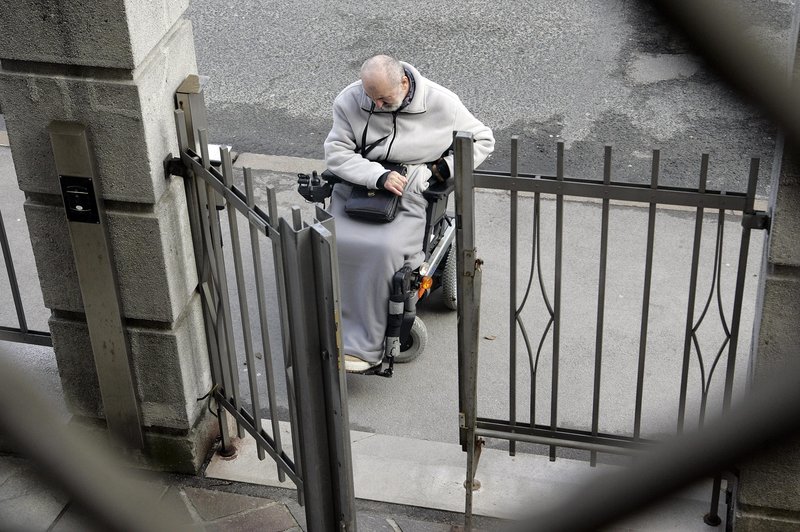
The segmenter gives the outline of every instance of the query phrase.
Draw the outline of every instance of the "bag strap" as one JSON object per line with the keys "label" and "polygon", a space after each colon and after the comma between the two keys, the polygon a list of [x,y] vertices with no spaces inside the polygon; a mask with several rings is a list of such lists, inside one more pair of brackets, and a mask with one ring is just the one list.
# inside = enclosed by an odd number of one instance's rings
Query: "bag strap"
{"label": "bag strap", "polygon": [[[375,147],[385,140],[391,135],[396,132],[396,125],[397,111],[393,112],[393,123],[391,132],[366,146],[366,139],[370,120],[373,114],[375,106],[375,102],[372,102],[366,124],[362,133],[361,145],[360,152],[361,156],[365,158]],[[394,141],[394,137],[392,140],[387,151],[386,157],[384,157],[384,161],[386,161]]]}

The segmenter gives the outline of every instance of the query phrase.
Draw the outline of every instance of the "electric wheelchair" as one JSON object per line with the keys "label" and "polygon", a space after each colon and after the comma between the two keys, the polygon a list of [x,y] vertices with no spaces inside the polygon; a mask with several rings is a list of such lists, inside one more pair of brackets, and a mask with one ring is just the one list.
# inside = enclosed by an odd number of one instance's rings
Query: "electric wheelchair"
{"label": "electric wheelchair", "polygon": [[[428,335],[424,322],[416,314],[416,305],[429,297],[432,292],[441,288],[444,305],[454,311],[457,305],[456,292],[457,275],[455,241],[455,220],[447,211],[449,197],[454,189],[454,181],[452,177],[441,183],[432,178],[428,188],[423,194],[428,203],[423,241],[424,261],[415,271],[406,265],[394,274],[391,282],[390,299],[392,305],[387,304],[387,308],[402,308],[402,312],[395,314],[389,312],[388,317],[383,359],[381,363],[363,373],[391,377],[394,363],[410,362],[418,357],[426,346]],[[331,196],[334,184],[342,180],[327,169],[320,175],[315,172],[311,174],[298,174],[298,192],[308,201],[325,205],[325,200]]]}

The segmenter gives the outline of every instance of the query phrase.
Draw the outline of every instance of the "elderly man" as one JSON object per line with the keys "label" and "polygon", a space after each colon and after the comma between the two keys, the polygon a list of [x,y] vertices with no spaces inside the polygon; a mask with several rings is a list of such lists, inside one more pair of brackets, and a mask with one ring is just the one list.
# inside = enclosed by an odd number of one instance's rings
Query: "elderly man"
{"label": "elderly man", "polygon": [[[422,240],[427,202],[422,194],[431,178],[446,179],[452,174],[454,163],[451,151],[453,131],[470,131],[475,140],[474,165],[479,165],[494,149],[494,138],[491,130],[472,115],[454,93],[422,76],[413,66],[385,55],[377,55],[365,61],[361,68],[359,80],[346,87],[336,98],[333,105],[333,126],[324,144],[327,168],[346,181],[335,186],[331,200],[331,210],[336,220],[336,234],[340,268],[342,325],[346,369],[351,372],[364,372],[382,362],[392,275],[403,266],[418,267],[423,259]],[[352,188],[349,182],[375,189],[382,188],[402,197],[396,218],[391,223],[375,224],[348,217],[343,208]],[[385,169],[382,162],[401,163],[407,167],[406,175]]]}

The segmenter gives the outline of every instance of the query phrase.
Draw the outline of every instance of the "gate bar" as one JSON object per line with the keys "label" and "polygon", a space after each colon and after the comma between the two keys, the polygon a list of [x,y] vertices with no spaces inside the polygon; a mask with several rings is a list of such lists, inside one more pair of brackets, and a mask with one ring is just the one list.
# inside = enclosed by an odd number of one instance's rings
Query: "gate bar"
{"label": "gate bar", "polygon": [[[600,256],[598,286],[598,297],[596,335],[595,354],[594,381],[592,417],[592,436],[597,436],[599,425],[599,417],[603,343],[607,260],[609,224],[609,207],[610,201],[605,197],[602,201]],[[611,146],[605,146],[604,161],[604,185],[609,185],[611,180],[611,168],[612,150]],[[593,450],[590,455],[590,465],[595,467],[597,460],[597,453]]]}
{"label": "gate bar", "polygon": [[28,332],[28,329],[16,276],[12,256],[2,215],[0,211],[0,246],[2,250],[12,295],[14,302],[20,330],[24,334]]}
{"label": "gate bar", "polygon": [[14,302],[19,325],[18,329],[4,326],[0,326],[0,340],[52,347],[52,339],[49,332],[44,332],[29,330],[25,316],[23,304],[16,275],[10,248],[8,243],[7,234],[2,216],[0,212],[0,245],[3,254],[12,295]]}
{"label": "gate bar", "polygon": [[[557,427],[558,388],[559,380],[560,348],[561,310],[561,284],[563,249],[563,231],[564,197],[563,193],[558,193],[556,200],[556,227],[554,289],[554,306],[552,372],[551,397],[551,427],[554,431]],[[564,143],[560,141],[557,145],[556,177],[559,182],[563,182],[564,176]],[[550,461],[556,460],[556,446],[550,446]]]}
{"label": "gate bar", "polygon": [[522,174],[517,178],[511,178],[500,172],[479,171],[475,173],[475,187],[499,190],[517,190],[521,192],[554,194],[602,199],[607,197],[614,200],[648,203],[655,201],[660,204],[691,207],[703,206],[710,209],[723,209],[741,212],[747,208],[747,199],[744,193],[730,193],[722,194],[717,191],[706,191],[700,192],[672,187],[659,187],[655,191],[648,185],[630,183],[604,185],[600,182],[563,177],[559,180],[550,176],[541,176],[529,174]]}
{"label": "gate bar", "polygon": [[[684,427],[689,366],[694,319],[695,302],[703,221],[704,211],[703,205],[699,205],[696,210],[694,242],[692,256],[690,282],[687,309],[687,314],[684,339],[684,352],[682,368],[677,432],[682,434]],[[705,193],[709,158],[708,154],[703,154],[701,160],[701,166],[698,189],[700,193]]]}
{"label": "gate bar", "polygon": [[[225,389],[227,396],[233,405],[238,409],[240,405],[239,394],[238,370],[237,366],[228,288],[224,255],[222,249],[222,238],[219,215],[217,208],[217,194],[212,186],[206,180],[205,195],[205,207],[209,217],[211,234],[211,247],[217,268],[217,275],[214,279],[218,282],[217,293],[219,299],[217,307],[221,306],[222,314],[222,329],[224,344],[219,352],[224,359],[222,364],[224,370],[227,366],[229,381]],[[198,132],[200,138],[201,156],[202,165],[206,171],[210,168],[210,161],[208,149],[207,132],[204,128]],[[237,423],[237,433],[240,438],[244,437],[245,431],[241,423]]]}
{"label": "gate bar", "polygon": [[[517,344],[517,248],[518,240],[517,236],[518,216],[518,191],[511,191],[510,202],[510,236],[509,240],[510,260],[510,296],[509,301],[510,335],[509,339],[510,355],[509,420],[512,427],[516,424]],[[512,177],[518,177],[518,136],[514,135],[511,139],[511,161],[510,173]],[[509,456],[516,456],[516,441],[509,440]]]}
{"label": "gate bar", "polygon": [[512,441],[516,441],[560,447],[567,447],[576,449],[587,450],[596,455],[598,452],[611,454],[630,455],[633,449],[620,447],[616,440],[607,445],[597,443],[580,441],[571,439],[564,439],[551,436],[539,436],[531,434],[516,433],[499,430],[494,430],[483,428],[478,428],[475,432],[476,436],[484,436],[488,438],[501,439],[508,439]]}
{"label": "gate bar", "polygon": [[[261,331],[262,349],[267,387],[267,397],[275,449],[279,453],[283,452],[278,418],[275,409],[277,405],[275,391],[274,374],[269,329],[267,319],[267,305],[265,296],[264,277],[261,259],[261,251],[257,225],[253,216],[248,216],[250,237],[258,306]],[[244,180],[247,206],[252,211],[255,207],[255,203],[252,173],[251,168],[244,168]],[[279,467],[278,474],[280,483],[285,481],[285,472]]]}
{"label": "gate bar", "polygon": [[[644,281],[642,309],[642,316],[640,328],[640,339],[637,378],[637,386],[635,403],[634,426],[634,438],[640,439],[644,381],[649,319],[651,284],[652,279],[656,210],[657,204],[651,201],[649,207]],[[651,180],[651,189],[657,189],[660,166],[660,150],[653,150],[652,155]]]}
{"label": "gate bar", "polygon": [[[739,260],[731,326],[725,387],[723,409],[728,410],[731,404],[736,352],[738,345],[738,339],[740,324],[740,317],[743,300],[744,283],[746,278],[747,258],[749,251],[751,228],[747,224],[743,224]],[[745,214],[754,214],[754,202],[760,161],[757,157],[751,159],[746,202]]]}
{"label": "gate bar", "polygon": [[[257,378],[257,373],[254,353],[248,301],[243,269],[243,261],[236,209],[229,206],[227,210],[229,230],[233,257],[237,292],[244,345],[252,410],[255,423],[260,427],[262,417]],[[227,148],[222,148],[221,152],[223,182],[227,189],[232,186],[233,171],[230,153]],[[265,451],[261,445],[257,445],[257,455],[260,461],[265,459]],[[238,370],[238,360],[236,364]]]}

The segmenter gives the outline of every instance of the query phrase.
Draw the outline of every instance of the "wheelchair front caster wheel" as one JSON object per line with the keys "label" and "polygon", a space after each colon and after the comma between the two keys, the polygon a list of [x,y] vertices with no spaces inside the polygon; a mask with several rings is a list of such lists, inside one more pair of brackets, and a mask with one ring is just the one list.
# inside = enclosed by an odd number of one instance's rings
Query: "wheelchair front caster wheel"
{"label": "wheelchair front caster wheel", "polygon": [[410,362],[418,357],[424,350],[426,346],[428,338],[428,334],[427,329],[423,321],[417,316],[414,320],[410,333],[406,341],[401,343],[400,352],[393,360],[397,363],[405,363]]}

